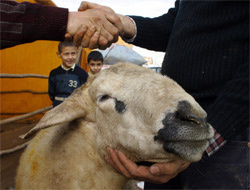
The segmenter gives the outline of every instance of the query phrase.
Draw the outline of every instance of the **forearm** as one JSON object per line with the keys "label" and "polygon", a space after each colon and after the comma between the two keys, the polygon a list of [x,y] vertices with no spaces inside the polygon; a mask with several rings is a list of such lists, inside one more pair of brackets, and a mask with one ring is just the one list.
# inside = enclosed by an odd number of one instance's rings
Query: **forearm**
{"label": "forearm", "polygon": [[38,40],[50,40],[59,41],[64,40],[64,36],[66,32],[66,28],[68,19],[68,9],[61,8],[49,6],[45,6],[38,4],[34,4],[26,2],[22,3],[18,3],[14,1],[2,0],[1,3],[1,49],[13,46],[24,43],[32,42]]}

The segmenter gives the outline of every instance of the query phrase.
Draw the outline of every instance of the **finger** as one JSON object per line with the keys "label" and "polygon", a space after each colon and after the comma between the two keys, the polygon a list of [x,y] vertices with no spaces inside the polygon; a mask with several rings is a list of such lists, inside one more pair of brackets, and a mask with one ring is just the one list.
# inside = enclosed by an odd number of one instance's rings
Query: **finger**
{"label": "finger", "polygon": [[117,156],[116,150],[115,152],[114,150],[110,148],[106,149],[108,150],[110,158],[120,173],[122,173],[125,177],[130,178],[131,178],[130,174],[129,173],[123,166],[119,160]]}
{"label": "finger", "polygon": [[78,7],[78,11],[83,11],[87,9],[100,9],[105,11],[114,13],[114,11],[110,8],[106,6],[100,5],[98,4],[85,1],[82,1],[79,8]]}
{"label": "finger", "polygon": [[98,42],[99,46],[99,49],[104,50],[107,48],[109,44],[108,40],[107,40],[102,36],[101,35]]}
{"label": "finger", "polygon": [[118,169],[112,160],[111,160],[109,156],[107,156],[106,158],[105,156],[105,161],[109,163],[118,173],[123,174],[121,173],[120,173],[119,169]]}
{"label": "finger", "polygon": [[86,32],[88,28],[86,25],[81,25],[77,31],[76,32],[74,36],[74,43],[77,47],[80,46],[85,33],[86,33]]}
{"label": "finger", "polygon": [[89,46],[89,42],[91,38],[94,34],[96,30],[95,26],[93,25],[89,27],[82,40],[81,45],[83,47],[88,48]]}
{"label": "finger", "polygon": [[66,33],[64,37],[65,37],[65,41],[72,41],[72,36],[68,33]]}
{"label": "finger", "polygon": [[126,157],[122,152],[118,151],[117,155],[121,163],[126,169],[129,173],[131,177],[132,178],[136,180],[145,181],[159,184],[164,183],[170,180],[171,178],[167,175],[156,176],[151,174],[149,170],[149,167],[143,166],[138,166],[133,162]]}
{"label": "finger", "polygon": [[[106,19],[115,26],[115,30],[114,28],[112,32],[111,30],[113,36],[117,36],[118,37],[119,35],[120,33],[120,35],[124,33],[124,30],[123,25],[119,16],[118,15],[110,14],[106,14]],[[118,38],[116,39],[118,40]]]}
{"label": "finger", "polygon": [[150,167],[150,170],[151,174],[156,175],[172,175],[176,173],[177,172],[176,169],[175,165],[171,162],[167,162],[169,163],[157,164],[155,164]]}
{"label": "finger", "polygon": [[164,175],[175,176],[179,173],[184,170],[189,166],[190,162],[189,162],[182,160],[175,160],[175,161],[164,163],[160,163],[162,164],[157,163],[151,166],[150,168],[150,172],[154,175]]}
{"label": "finger", "polygon": [[108,42],[106,46],[105,49],[109,47],[114,43],[110,42],[109,43]]}
{"label": "finger", "polygon": [[97,30],[91,38],[89,43],[89,47],[90,49],[94,49],[99,47],[98,42],[98,41],[100,37],[100,34]]}
{"label": "finger", "polygon": [[122,33],[123,31],[123,26],[119,16],[115,15],[117,14],[106,13],[105,16],[105,17],[107,20],[103,25],[103,26],[107,32],[111,34],[113,39],[109,40],[110,41],[112,40],[113,43],[117,41],[118,39],[119,33]]}
{"label": "finger", "polygon": [[84,10],[88,9],[88,7],[87,2],[83,1],[82,1],[79,8],[78,7],[78,11],[86,11]]}
{"label": "finger", "polygon": [[127,158],[122,152],[118,151],[118,153],[117,154],[120,161],[122,165],[123,165],[133,178],[144,178],[150,175],[151,177],[152,175],[149,171],[149,167],[143,166],[139,166],[132,161]]}
{"label": "finger", "polygon": [[157,183],[165,183],[171,179],[175,178],[178,174],[180,172],[176,172],[176,170],[173,171],[175,172],[169,172],[169,170],[165,168],[164,164],[155,164],[150,167],[150,172],[152,175],[157,177],[158,178],[154,178],[156,184]]}
{"label": "finger", "polygon": [[96,26],[96,30],[99,31],[101,36],[102,36],[109,42],[113,41],[114,38],[113,35],[115,32],[115,30],[117,30],[109,21],[105,19],[101,19],[100,21],[100,19],[96,17],[92,17],[90,20],[91,24],[92,25]]}
{"label": "finger", "polygon": [[[99,44],[98,48],[102,50],[104,50],[111,46],[112,44],[112,42],[108,42],[108,43],[103,44],[105,43],[99,43]],[[104,38],[102,41],[105,40]],[[101,35],[100,38],[102,38]],[[101,46],[101,44],[102,44],[102,45]]]}
{"label": "finger", "polygon": [[[89,21],[90,22],[88,25],[89,27],[93,25],[95,26],[97,31],[99,31],[101,36],[102,36],[109,42],[115,42],[118,40],[119,32],[119,31],[114,24],[111,23],[113,22],[117,22],[117,20],[120,21],[119,17],[112,13],[113,14],[103,11],[99,11],[102,16],[92,16]],[[96,11],[88,11],[90,15],[91,14],[96,14]]]}

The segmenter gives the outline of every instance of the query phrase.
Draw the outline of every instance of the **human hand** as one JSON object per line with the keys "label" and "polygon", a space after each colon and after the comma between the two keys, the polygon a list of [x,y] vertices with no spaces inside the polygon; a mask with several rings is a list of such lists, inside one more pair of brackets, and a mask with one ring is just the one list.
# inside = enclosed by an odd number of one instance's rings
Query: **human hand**
{"label": "human hand", "polygon": [[117,150],[114,150],[110,148],[107,148],[108,154],[109,152],[109,157],[105,158],[107,162],[121,174],[130,179],[149,182],[159,184],[168,182],[171,179],[175,177],[181,172],[185,170],[190,164],[192,162],[190,162],[180,159],[173,161],[165,163],[157,163],[149,167],[145,166],[139,166],[135,163],[127,158],[123,153]]}
{"label": "human hand", "polygon": [[[135,35],[135,28],[134,24],[129,17],[118,14],[115,16],[117,16],[121,19],[119,20],[114,20],[113,19],[112,24],[118,29],[120,37],[131,38]],[[80,6],[78,10],[79,11],[85,11],[89,9],[101,10],[107,12],[111,14],[115,14],[115,13],[110,7],[104,6],[94,3],[83,1]],[[95,44],[97,37],[98,39],[98,34],[94,33],[93,32],[88,30],[84,36],[78,35],[80,36],[75,36],[74,39],[79,42],[81,42],[81,41],[85,43],[90,42],[88,43],[92,45]],[[110,43],[106,46],[110,46],[112,44]]]}
{"label": "human hand", "polygon": [[119,33],[119,29],[116,28],[122,28],[120,18],[116,14],[109,12],[101,10],[95,9],[89,9],[84,11],[78,12],[70,12],[68,17],[67,32],[68,34],[65,35],[65,37],[70,38],[70,36],[74,36],[74,41],[77,46],[81,45],[83,47],[96,48],[97,45],[100,49],[104,49],[112,44],[118,40]]}

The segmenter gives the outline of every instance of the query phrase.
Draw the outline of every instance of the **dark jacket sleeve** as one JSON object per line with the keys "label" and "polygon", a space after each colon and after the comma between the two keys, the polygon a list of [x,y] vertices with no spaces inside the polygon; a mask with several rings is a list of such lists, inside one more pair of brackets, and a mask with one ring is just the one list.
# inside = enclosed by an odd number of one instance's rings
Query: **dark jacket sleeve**
{"label": "dark jacket sleeve", "polygon": [[56,85],[54,81],[53,80],[53,76],[52,78],[51,74],[50,72],[49,79],[48,90],[49,98],[53,101],[54,101],[56,93]]}
{"label": "dark jacket sleeve", "polygon": [[165,14],[159,17],[151,18],[142,17],[138,16],[128,16],[130,17],[135,21],[137,28],[137,35],[133,44],[150,50],[159,51],[166,51],[167,45],[168,45],[169,39],[175,20],[178,10],[179,5],[179,1],[176,1],[175,6],[174,8],[169,9],[168,13]]}
{"label": "dark jacket sleeve", "polygon": [[66,32],[68,17],[68,9],[61,8],[25,2],[21,3],[18,3],[14,1],[6,0],[0,0],[1,27],[1,49],[14,46],[20,44],[32,42],[38,40],[47,40],[60,41],[64,40],[64,36]]}
{"label": "dark jacket sleeve", "polygon": [[82,68],[82,73],[80,77],[80,79],[81,85],[82,85],[87,82],[88,78],[88,73],[84,70]]}

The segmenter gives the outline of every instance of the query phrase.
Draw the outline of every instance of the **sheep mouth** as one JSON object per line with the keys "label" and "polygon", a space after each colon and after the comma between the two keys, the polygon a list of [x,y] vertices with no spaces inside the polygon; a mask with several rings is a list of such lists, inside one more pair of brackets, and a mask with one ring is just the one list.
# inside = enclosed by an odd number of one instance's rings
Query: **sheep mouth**
{"label": "sheep mouth", "polygon": [[[190,161],[197,161],[200,159],[204,152],[207,148],[209,144],[209,139],[206,139],[202,140],[185,140],[167,141],[158,141],[163,144],[163,148],[167,153],[171,153],[185,160]],[[154,159],[152,160],[149,161],[165,162],[163,160],[159,159]]]}
{"label": "sheep mouth", "polygon": [[205,140],[199,140],[195,141],[195,140],[172,141],[166,141],[163,143],[163,147],[165,151],[176,154],[178,154],[178,152],[180,152],[185,149],[185,150],[192,149],[205,149],[207,146],[209,142],[209,140],[207,139]]}
{"label": "sheep mouth", "polygon": [[[143,161],[146,163],[150,163],[151,165],[155,163],[165,163],[173,160],[168,159],[156,158],[155,158],[156,159],[151,159]],[[149,165],[144,165],[147,166]]]}

